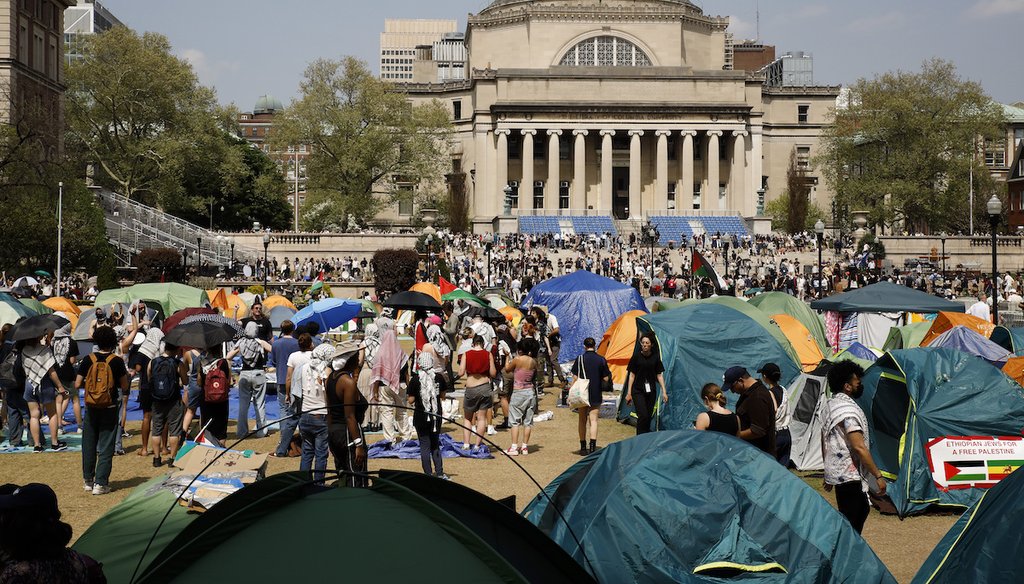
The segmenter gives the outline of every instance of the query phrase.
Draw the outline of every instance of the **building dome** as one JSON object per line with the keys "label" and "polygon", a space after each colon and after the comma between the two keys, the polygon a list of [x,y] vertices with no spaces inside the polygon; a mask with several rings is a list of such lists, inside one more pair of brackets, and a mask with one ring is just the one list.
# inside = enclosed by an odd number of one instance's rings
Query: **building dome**
{"label": "building dome", "polygon": [[261,96],[257,101],[253,111],[254,114],[262,114],[279,112],[284,109],[281,101],[269,94]]}
{"label": "building dome", "polygon": [[494,0],[488,7],[481,11],[481,14],[507,7],[518,5],[529,5],[543,2],[547,4],[562,4],[572,7],[579,7],[589,4],[596,7],[600,6],[604,7],[620,5],[625,6],[635,6],[638,4],[645,4],[653,6],[663,5],[674,6],[679,6],[694,9],[700,12],[689,0],[647,0],[623,2],[614,0],[540,0]]}

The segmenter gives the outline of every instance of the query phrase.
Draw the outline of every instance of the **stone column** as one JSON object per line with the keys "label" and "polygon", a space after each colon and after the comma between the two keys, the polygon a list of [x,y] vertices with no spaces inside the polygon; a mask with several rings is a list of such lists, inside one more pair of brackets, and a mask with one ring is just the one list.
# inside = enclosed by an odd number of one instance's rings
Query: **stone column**
{"label": "stone column", "polygon": [[723,131],[707,131],[707,154],[706,158],[708,191],[705,195],[704,204],[701,209],[724,209],[720,202],[719,194],[720,174],[720,161],[719,140],[723,133]]}
{"label": "stone column", "polygon": [[752,216],[756,214],[757,206],[756,193],[762,187],[763,167],[763,139],[761,126],[751,126],[751,158],[749,167],[750,177],[749,183],[751,192],[753,193],[754,199],[752,206],[748,209],[748,213]]}
{"label": "stone column", "polygon": [[629,214],[631,218],[638,218],[642,217],[641,201],[642,174],[641,139],[645,132],[641,130],[630,130],[629,135],[631,138],[630,144],[629,191]]}
{"label": "stone column", "polygon": [[562,132],[561,130],[548,130],[548,178],[545,190],[545,208],[555,210],[559,209],[559,183],[560,179],[559,138]]}
{"label": "stone column", "polygon": [[532,129],[522,130],[523,138],[523,142],[521,150],[522,162],[522,179],[520,183],[519,196],[519,200],[520,210],[527,209],[533,209],[534,169],[534,137],[537,132]]}
{"label": "stone column", "polygon": [[613,209],[613,149],[612,138],[615,134],[615,130],[601,130],[600,134],[602,138],[602,142],[600,200],[600,208],[607,212],[612,213]]}
{"label": "stone column", "polygon": [[[694,138],[697,132],[688,130],[681,133],[682,139],[681,168],[681,192],[684,199],[680,199],[677,193],[677,209],[693,209],[693,191],[695,179],[694,168]],[[680,204],[681,202],[685,207]]]}
{"label": "stone column", "polygon": [[733,131],[733,150],[728,191],[728,208],[742,215],[746,215],[747,202],[750,197],[750,192],[747,186],[746,177],[746,131]]}
{"label": "stone column", "polygon": [[671,134],[671,131],[660,130],[655,132],[657,138],[656,161],[656,189],[653,202],[653,206],[654,210],[668,209],[668,138]]}
{"label": "stone column", "polygon": [[587,210],[586,181],[586,137],[588,134],[588,130],[573,130],[574,142],[574,167],[572,189],[572,198],[570,206],[572,209]]}
{"label": "stone column", "polygon": [[511,131],[502,129],[494,131],[497,137],[497,155],[495,175],[498,192],[499,206],[502,215],[505,215],[505,195],[504,190],[508,184],[508,137]]}

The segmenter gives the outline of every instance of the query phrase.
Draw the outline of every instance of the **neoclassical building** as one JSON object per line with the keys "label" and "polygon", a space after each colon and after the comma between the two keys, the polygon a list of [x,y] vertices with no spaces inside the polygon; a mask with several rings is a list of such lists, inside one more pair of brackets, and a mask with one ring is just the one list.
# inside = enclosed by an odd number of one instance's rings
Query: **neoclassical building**
{"label": "neoclassical building", "polygon": [[[466,33],[469,78],[463,81],[411,83],[403,86],[413,102],[437,98],[450,106],[456,128],[452,169],[465,173],[470,217],[476,231],[491,231],[505,214],[505,190],[511,194],[511,215],[595,215],[635,221],[666,215],[734,215],[749,219],[757,215],[760,189],[768,201],[784,192],[791,158],[810,169],[813,200],[826,209],[831,196],[813,168],[819,137],[839,94],[839,87],[768,87],[762,74],[732,69],[732,43],[728,17],[710,16],[687,0],[496,0],[478,14],[469,16]],[[429,50],[418,61],[430,62]]]}

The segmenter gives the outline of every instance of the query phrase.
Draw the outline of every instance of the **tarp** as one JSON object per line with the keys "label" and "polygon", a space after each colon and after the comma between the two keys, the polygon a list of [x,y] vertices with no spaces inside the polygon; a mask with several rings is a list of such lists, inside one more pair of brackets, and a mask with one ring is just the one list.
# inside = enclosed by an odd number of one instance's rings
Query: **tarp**
{"label": "tarp", "polygon": [[638,310],[633,310],[622,315],[606,330],[597,348],[597,352],[607,360],[614,384],[620,385],[626,381],[628,363],[634,353],[637,337],[637,318],[644,316],[645,312]]}
{"label": "tarp", "polygon": [[1017,470],[991,489],[953,525],[925,561],[911,584],[1000,584],[1020,581],[1024,570],[1024,554],[1020,554],[1021,526],[1024,522],[1024,472]]}
{"label": "tarp", "polygon": [[584,566],[590,566],[597,581],[612,583],[705,582],[896,583],[886,567],[844,518],[812,488],[764,453],[736,438],[715,432],[678,431],[649,433],[612,444],[576,463],[545,488],[522,513]]}
{"label": "tarp", "polygon": [[425,294],[435,299],[440,304],[442,301],[440,290],[438,286],[428,282],[419,282],[410,288],[409,290]]}
{"label": "tarp", "polygon": [[962,302],[953,302],[907,287],[885,281],[874,284],[811,302],[811,308],[818,311],[855,312],[911,312],[926,313],[949,312],[965,312],[965,307]]}
{"label": "tarp", "polygon": [[[763,325],[746,314],[729,307],[713,303],[698,303],[667,311],[644,316],[636,320],[639,333],[654,331],[665,371],[664,376],[670,400],[660,411],[659,427],[668,430],[692,428],[697,415],[706,410],[700,398],[701,387],[708,382],[721,383],[725,369],[734,365],[745,366],[752,375],[765,363],[773,362],[780,366],[782,373],[781,383],[788,386],[801,370],[786,348],[770,333],[769,327],[782,336],[776,325]],[[625,419],[631,409],[620,399],[619,419]],[[736,395],[726,391],[731,406],[735,404]]]}
{"label": "tarp", "polygon": [[971,329],[986,339],[990,337],[996,325],[972,315],[961,313],[940,312],[936,316],[924,338],[919,345],[924,346],[930,346],[933,339],[957,326],[962,326]]}
{"label": "tarp", "polygon": [[813,336],[799,320],[787,314],[776,314],[771,317],[782,331],[793,347],[797,354],[803,371],[813,371],[825,357],[819,347]]}
{"label": "tarp", "polygon": [[575,360],[583,351],[583,340],[588,337],[599,339],[607,328],[621,315],[631,310],[647,311],[642,298],[637,290],[629,286],[584,270],[580,270],[571,274],[548,280],[532,288],[523,302],[525,308],[535,305],[542,305],[558,319],[562,339],[559,361],[565,363]]}
{"label": "tarp", "polygon": [[184,308],[204,306],[209,303],[206,291],[179,283],[153,283],[149,284],[139,284],[129,287],[101,291],[93,303],[97,306],[116,303],[128,303],[139,300],[148,300],[158,302],[163,310],[163,315],[169,315]]}
{"label": "tarp", "polygon": [[[869,421],[872,456],[887,479],[894,482],[887,491],[901,517],[923,512],[931,505],[966,507],[974,503],[991,483],[985,468],[989,462],[1005,461],[1007,454],[985,455],[992,447],[975,444],[996,444],[991,439],[1003,437],[1019,442],[1024,424],[1024,392],[1018,384],[980,358],[964,352],[942,348],[921,348],[891,351],[868,369],[863,380],[864,393],[858,400]],[[951,440],[954,444],[963,438],[962,456],[950,455],[945,451]],[[980,474],[964,470],[975,466],[981,467]]]}
{"label": "tarp", "polygon": [[888,337],[882,347],[882,351],[888,351],[900,349],[907,349],[919,347],[924,337],[931,326],[931,322],[926,321],[909,324],[901,327],[895,327],[891,328]]}
{"label": "tarp", "polygon": [[1014,355],[1010,352],[989,340],[974,330],[961,325],[957,325],[935,337],[925,345],[933,347],[942,347],[962,351],[979,357],[1000,368]]}
{"label": "tarp", "polygon": [[774,337],[778,340],[794,362],[800,363],[799,356],[787,337],[781,330],[769,314],[753,306],[748,302],[732,296],[715,296],[707,299],[691,299],[683,301],[681,306],[686,306],[698,304],[717,304],[731,308],[748,316],[760,324]]}
{"label": "tarp", "polygon": [[1002,326],[998,326],[994,328],[989,339],[1018,356],[1024,356],[1024,328],[1018,327],[1009,328]]}
{"label": "tarp", "polygon": [[830,351],[823,322],[820,316],[812,310],[809,304],[791,295],[781,292],[769,292],[750,299],[749,303],[769,315],[786,314],[797,319],[805,327],[815,340],[822,354],[829,355]]}

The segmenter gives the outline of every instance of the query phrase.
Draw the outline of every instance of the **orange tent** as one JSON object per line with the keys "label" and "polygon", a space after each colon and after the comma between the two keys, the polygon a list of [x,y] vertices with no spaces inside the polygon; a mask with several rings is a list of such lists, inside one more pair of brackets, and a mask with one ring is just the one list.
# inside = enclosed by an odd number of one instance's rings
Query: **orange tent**
{"label": "orange tent", "polygon": [[63,297],[52,297],[43,301],[42,304],[56,312],[62,312],[69,315],[79,316],[81,313],[81,309],[71,301]]}
{"label": "orange tent", "polygon": [[[225,294],[226,306],[222,311],[223,315],[230,318],[245,318],[249,313],[249,308],[245,301],[239,295],[231,294]],[[237,314],[235,310],[236,305],[238,309]]]}
{"label": "orange tent", "polygon": [[646,315],[645,311],[633,310],[624,314],[614,321],[604,334],[597,349],[598,353],[607,359],[612,375],[613,383],[622,385],[626,380],[628,363],[634,353],[637,339],[637,331],[636,318]]}
{"label": "orange tent", "polygon": [[228,304],[226,298],[226,293],[224,289],[218,288],[219,289],[208,290],[206,291],[211,307],[222,311],[228,309]]}
{"label": "orange tent", "polygon": [[921,346],[929,346],[932,340],[940,335],[956,326],[964,326],[980,334],[987,339],[990,337],[996,325],[974,316],[962,313],[942,312],[937,314],[935,319],[922,341]]}
{"label": "orange tent", "polygon": [[806,372],[814,371],[824,358],[823,354],[813,336],[799,320],[787,314],[778,314],[771,317],[789,341],[795,350],[800,360],[802,369]]}
{"label": "orange tent", "polygon": [[282,295],[277,294],[266,297],[263,301],[263,309],[265,314],[275,307],[280,306],[285,306],[297,311],[297,307],[292,302]]}
{"label": "orange tent", "polygon": [[1003,373],[1015,381],[1020,385],[1024,386],[1024,357],[1013,357],[1008,360],[1002,369]]}
{"label": "orange tent", "polygon": [[434,298],[438,303],[442,303],[441,293],[438,286],[427,282],[420,282],[411,287],[410,291],[420,292]]}
{"label": "orange tent", "polygon": [[503,314],[513,327],[518,327],[520,322],[523,317],[523,313],[515,308],[507,305],[497,310]]}

